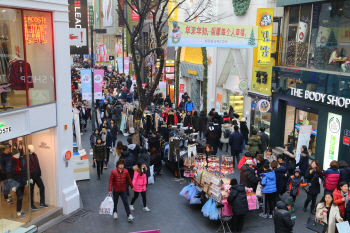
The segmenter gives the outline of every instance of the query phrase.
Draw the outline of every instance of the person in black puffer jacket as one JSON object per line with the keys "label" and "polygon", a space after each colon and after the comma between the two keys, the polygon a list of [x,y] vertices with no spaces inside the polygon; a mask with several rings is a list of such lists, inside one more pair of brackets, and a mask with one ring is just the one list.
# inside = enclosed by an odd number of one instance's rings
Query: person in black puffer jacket
{"label": "person in black puffer jacket", "polygon": [[253,170],[253,166],[254,164],[252,160],[248,160],[241,168],[240,179],[240,184],[242,184],[246,187],[251,188],[253,188],[254,193],[256,190],[256,188],[259,181],[261,181],[261,178],[255,176],[255,171]]}
{"label": "person in black puffer jacket", "polygon": [[202,111],[200,112],[199,121],[199,137],[202,139],[204,139],[204,134],[207,129],[207,125],[208,119],[205,114],[204,111]]}
{"label": "person in black puffer jacket", "polygon": [[275,211],[274,218],[275,233],[292,233],[293,231],[293,227],[296,221],[291,219],[291,215],[288,210],[289,206],[285,203],[281,201],[280,201],[278,202],[277,203],[277,210]]}
{"label": "person in black puffer jacket", "polygon": [[198,115],[198,112],[196,111],[194,111],[194,113],[192,117],[192,125],[195,132],[198,132],[200,129],[200,119]]}
{"label": "person in black puffer jacket", "polygon": [[97,170],[98,180],[100,179],[100,174],[103,174],[103,164],[107,157],[106,144],[100,139],[102,138],[97,138],[93,148],[93,158],[94,164],[96,161],[97,166]]}
{"label": "person in black puffer jacket", "polygon": [[[124,159],[125,161],[125,163],[124,168],[128,170],[131,180],[133,179],[134,172],[132,167],[136,165],[136,161],[134,161],[134,157],[132,153],[129,150],[128,152],[128,147],[125,145],[123,145],[123,152],[121,152],[121,155],[119,159]],[[127,193],[128,197],[130,195],[129,192],[128,183],[127,185]]]}
{"label": "person in black puffer jacket", "polygon": [[296,165],[297,168],[299,165],[300,173],[303,177],[304,176],[309,166],[309,159],[310,155],[306,146],[304,144],[301,148],[300,160],[299,161]]}
{"label": "person in black puffer jacket", "polygon": [[248,206],[247,197],[245,190],[245,186],[241,184],[237,185],[237,181],[234,177],[230,182],[231,187],[230,190],[229,196],[227,200],[227,202],[231,204],[233,213],[232,223],[231,227],[230,227],[233,232],[241,232],[243,227],[244,219],[246,214],[249,210]]}
{"label": "person in black puffer jacket", "polygon": [[307,193],[307,198],[305,201],[303,211],[306,212],[308,204],[309,204],[311,200],[311,206],[310,213],[314,215],[315,215],[315,209],[317,196],[320,192],[320,179],[323,180],[323,176],[319,161],[315,160],[314,160],[309,167],[305,174],[305,178],[307,179],[309,184],[312,184],[309,186],[309,190]]}
{"label": "person in black puffer jacket", "polygon": [[152,136],[147,139],[148,143],[148,148],[150,149],[154,148],[158,151],[160,152],[160,138],[155,131],[153,133],[152,131]]}

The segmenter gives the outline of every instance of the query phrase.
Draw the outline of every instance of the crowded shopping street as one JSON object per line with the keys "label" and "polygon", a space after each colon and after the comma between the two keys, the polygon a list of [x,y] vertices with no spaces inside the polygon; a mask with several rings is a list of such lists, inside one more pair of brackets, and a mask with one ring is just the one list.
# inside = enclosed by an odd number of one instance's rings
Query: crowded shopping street
{"label": "crowded shopping street", "polygon": [[78,233],[82,232],[161,233],[195,232],[266,233],[350,233],[350,73],[350,0],[145,0],[0,0],[0,233]]}

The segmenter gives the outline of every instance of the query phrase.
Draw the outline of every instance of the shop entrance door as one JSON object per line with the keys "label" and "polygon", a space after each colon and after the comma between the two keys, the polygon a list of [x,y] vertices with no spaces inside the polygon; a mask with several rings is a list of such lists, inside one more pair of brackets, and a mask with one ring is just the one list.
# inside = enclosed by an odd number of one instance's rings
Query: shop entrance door
{"label": "shop entrance door", "polygon": [[[311,109],[306,108],[306,109],[293,106],[287,105],[286,111],[285,128],[284,139],[285,145],[290,145],[295,150],[304,145],[299,145],[298,148],[298,143],[299,135],[301,127],[309,125],[311,126],[309,142],[306,145],[311,155],[311,158],[314,158],[315,154],[316,142],[317,136],[318,114],[313,111],[306,111]],[[296,151],[297,154],[300,154],[300,151]]]}

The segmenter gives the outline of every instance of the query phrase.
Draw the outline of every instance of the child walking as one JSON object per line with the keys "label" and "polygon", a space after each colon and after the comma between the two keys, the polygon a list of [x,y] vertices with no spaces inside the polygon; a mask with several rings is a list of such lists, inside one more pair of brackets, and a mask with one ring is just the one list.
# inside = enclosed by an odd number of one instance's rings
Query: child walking
{"label": "child walking", "polygon": [[136,166],[133,167],[134,173],[133,181],[132,181],[134,188],[134,196],[131,202],[130,208],[133,212],[134,208],[133,206],[136,200],[139,196],[139,194],[141,194],[143,203],[143,211],[149,212],[151,210],[147,207],[146,200],[146,194],[147,176],[146,174],[147,168],[144,162],[142,162],[138,161]]}
{"label": "child walking", "polygon": [[[304,187],[307,186],[307,183],[305,183],[300,175],[300,169],[296,168],[295,171],[294,176],[290,176],[290,177],[288,180],[289,191],[290,195],[293,199],[293,200],[295,204],[296,196],[300,195],[299,194],[300,188],[300,186]],[[290,211],[291,212],[295,212],[294,207],[292,207]]]}

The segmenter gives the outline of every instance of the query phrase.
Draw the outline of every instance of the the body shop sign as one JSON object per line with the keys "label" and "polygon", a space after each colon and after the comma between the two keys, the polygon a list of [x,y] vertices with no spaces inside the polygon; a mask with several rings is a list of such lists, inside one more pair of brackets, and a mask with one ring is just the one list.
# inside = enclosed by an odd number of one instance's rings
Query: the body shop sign
{"label": "the body shop sign", "polygon": [[10,132],[11,132],[11,127],[6,125],[6,123],[4,122],[0,122],[0,134],[4,134]]}
{"label": "the body shop sign", "polygon": [[334,160],[338,160],[338,156],[340,139],[341,126],[342,120],[342,116],[337,114],[332,113],[328,113],[327,128],[325,145],[324,158],[323,169],[326,170],[329,166],[330,162]]}

